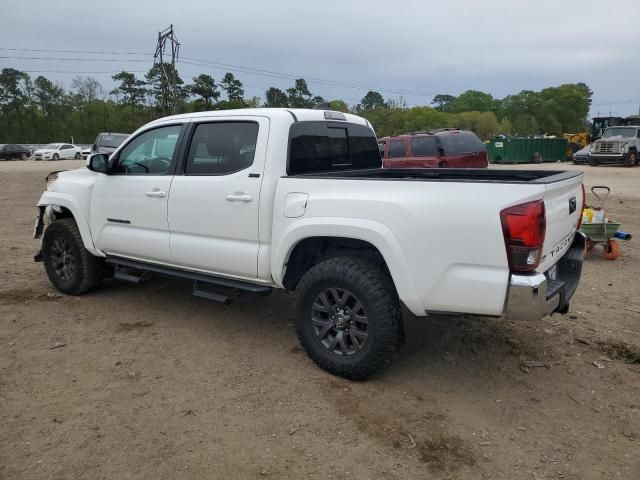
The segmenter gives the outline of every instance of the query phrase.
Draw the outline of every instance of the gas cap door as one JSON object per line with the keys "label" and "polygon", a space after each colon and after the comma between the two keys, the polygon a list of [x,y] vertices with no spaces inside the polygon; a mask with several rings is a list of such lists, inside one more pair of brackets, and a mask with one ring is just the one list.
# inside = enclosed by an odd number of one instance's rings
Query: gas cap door
{"label": "gas cap door", "polygon": [[287,194],[284,205],[284,209],[283,213],[286,218],[297,218],[303,216],[306,210],[307,203],[308,199],[308,194],[299,192],[292,192]]}

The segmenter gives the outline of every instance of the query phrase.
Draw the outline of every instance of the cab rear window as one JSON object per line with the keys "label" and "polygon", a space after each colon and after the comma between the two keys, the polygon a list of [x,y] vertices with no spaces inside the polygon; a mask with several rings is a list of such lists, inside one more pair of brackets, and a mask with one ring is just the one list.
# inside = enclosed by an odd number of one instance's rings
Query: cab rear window
{"label": "cab rear window", "polygon": [[289,153],[287,172],[290,175],[360,169],[380,168],[382,164],[378,143],[372,130],[361,125],[339,122],[297,122],[292,125],[290,130]]}

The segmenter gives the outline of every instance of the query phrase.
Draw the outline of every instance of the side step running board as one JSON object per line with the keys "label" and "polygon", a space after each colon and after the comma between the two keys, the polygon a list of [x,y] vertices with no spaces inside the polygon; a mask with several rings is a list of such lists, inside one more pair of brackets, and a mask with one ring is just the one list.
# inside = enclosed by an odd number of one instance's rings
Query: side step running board
{"label": "side step running board", "polygon": [[[136,284],[143,282],[152,274],[157,274],[170,277],[194,280],[193,296],[229,304],[242,292],[249,292],[264,295],[271,293],[270,287],[232,279],[174,268],[161,266],[118,257],[108,256],[106,262],[115,266],[114,278]],[[214,291],[201,289],[203,284],[218,287]]]}

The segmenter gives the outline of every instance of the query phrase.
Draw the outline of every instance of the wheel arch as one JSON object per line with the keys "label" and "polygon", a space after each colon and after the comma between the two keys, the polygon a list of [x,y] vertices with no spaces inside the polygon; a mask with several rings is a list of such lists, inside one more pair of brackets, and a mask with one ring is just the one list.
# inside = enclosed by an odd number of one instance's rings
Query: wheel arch
{"label": "wheel arch", "polygon": [[40,222],[47,216],[50,220],[62,218],[73,218],[77,225],[85,248],[92,254],[98,256],[104,255],[96,249],[91,235],[89,223],[76,199],[72,196],[67,194],[55,192],[45,192],[36,205],[41,209]]}
{"label": "wheel arch", "polygon": [[310,268],[321,261],[338,256],[355,256],[377,262],[388,271],[400,299],[412,313],[424,316],[424,308],[416,290],[413,276],[397,239],[386,226],[378,222],[367,220],[343,218],[317,218],[305,219],[290,225],[272,259],[272,272],[274,283],[288,290],[293,290],[304,273]]}

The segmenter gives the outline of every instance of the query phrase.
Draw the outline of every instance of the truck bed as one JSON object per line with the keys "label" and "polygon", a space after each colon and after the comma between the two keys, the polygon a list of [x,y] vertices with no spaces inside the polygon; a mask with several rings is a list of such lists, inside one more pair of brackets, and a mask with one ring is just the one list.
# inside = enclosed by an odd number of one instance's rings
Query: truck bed
{"label": "truck bed", "polygon": [[582,175],[582,172],[549,170],[520,170],[466,169],[453,169],[435,168],[433,169],[375,169],[338,171],[291,175],[296,178],[333,179],[350,179],[385,180],[454,182],[489,183],[537,184],[548,184],[570,179]]}

